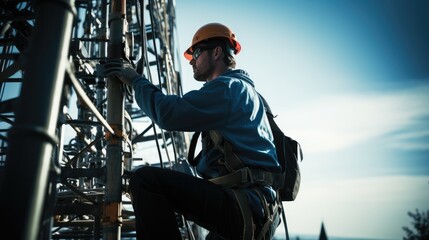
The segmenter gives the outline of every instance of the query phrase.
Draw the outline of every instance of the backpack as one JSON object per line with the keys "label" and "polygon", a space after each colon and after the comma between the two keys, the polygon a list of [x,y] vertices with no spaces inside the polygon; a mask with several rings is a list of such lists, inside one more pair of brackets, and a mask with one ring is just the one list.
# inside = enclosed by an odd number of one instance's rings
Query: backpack
{"label": "backpack", "polygon": [[260,97],[264,105],[269,122],[272,132],[276,149],[278,160],[282,168],[282,173],[280,179],[276,181],[279,183],[278,189],[281,201],[294,201],[298,193],[300,185],[301,175],[299,164],[299,158],[302,162],[303,156],[302,149],[299,143],[295,140],[290,137],[285,135],[274,120],[275,117],[272,112],[266,100],[259,94]]}
{"label": "backpack", "polygon": [[278,160],[282,168],[282,172],[281,176],[279,180],[280,184],[278,187],[280,200],[285,201],[294,201],[298,193],[300,185],[301,175],[299,165],[299,158],[302,162],[303,158],[302,150],[300,144],[295,140],[290,137],[285,135],[281,129],[278,126],[274,120],[274,117],[272,113],[267,111],[267,115],[274,138],[274,142],[276,149]]}

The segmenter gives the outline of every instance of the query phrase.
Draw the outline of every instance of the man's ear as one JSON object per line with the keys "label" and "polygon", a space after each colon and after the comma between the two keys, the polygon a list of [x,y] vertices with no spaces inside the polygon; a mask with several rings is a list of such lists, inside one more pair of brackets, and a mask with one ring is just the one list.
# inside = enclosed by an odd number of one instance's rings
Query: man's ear
{"label": "man's ear", "polygon": [[220,59],[218,58],[222,59],[223,57],[224,52],[223,51],[222,47],[218,46],[214,49],[215,57],[215,59]]}

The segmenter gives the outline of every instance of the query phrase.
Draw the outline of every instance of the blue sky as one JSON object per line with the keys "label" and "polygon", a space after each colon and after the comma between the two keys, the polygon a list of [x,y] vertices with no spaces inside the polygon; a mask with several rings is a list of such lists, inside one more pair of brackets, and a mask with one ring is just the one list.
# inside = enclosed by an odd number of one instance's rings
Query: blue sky
{"label": "blue sky", "polygon": [[[242,52],[236,56],[238,68],[247,70],[255,82],[257,88],[268,100],[277,117],[277,121],[286,133],[300,141],[304,151],[304,160],[302,164],[302,183],[299,195],[295,202],[285,202],[289,231],[293,234],[318,234],[323,220],[328,236],[391,239],[401,239],[405,235],[401,227],[411,225],[407,211],[429,210],[429,2],[425,1],[250,1],[199,1],[181,0],[176,2],[176,12],[178,36],[181,52],[187,48],[195,31],[201,26],[209,22],[221,22],[232,28],[242,46]],[[192,79],[192,69],[183,57],[181,64],[184,91],[198,89],[202,85]]]}

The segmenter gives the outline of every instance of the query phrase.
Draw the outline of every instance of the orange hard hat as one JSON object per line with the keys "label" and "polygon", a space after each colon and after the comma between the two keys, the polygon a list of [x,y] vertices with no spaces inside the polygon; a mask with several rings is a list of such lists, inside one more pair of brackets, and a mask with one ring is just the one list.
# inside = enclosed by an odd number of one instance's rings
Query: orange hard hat
{"label": "orange hard hat", "polygon": [[192,39],[192,43],[190,47],[184,52],[184,55],[187,60],[191,60],[192,58],[193,46],[198,43],[205,40],[212,38],[225,38],[229,40],[230,46],[233,50],[234,54],[238,54],[241,50],[241,46],[237,40],[235,34],[226,26],[222,24],[218,23],[210,23],[203,26],[197,30]]}

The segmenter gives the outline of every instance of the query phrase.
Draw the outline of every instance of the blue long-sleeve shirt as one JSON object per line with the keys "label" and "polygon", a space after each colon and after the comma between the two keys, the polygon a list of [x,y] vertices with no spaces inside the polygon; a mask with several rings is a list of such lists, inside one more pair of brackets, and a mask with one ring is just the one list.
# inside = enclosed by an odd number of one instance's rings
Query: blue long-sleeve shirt
{"label": "blue long-sleeve shirt", "polygon": [[[177,131],[201,131],[218,130],[222,137],[231,144],[233,152],[237,154],[246,166],[272,172],[281,172],[281,167],[278,163],[272,134],[263,104],[254,88],[254,84],[245,71],[241,70],[231,70],[210,81],[206,82],[199,90],[190,91],[182,96],[164,94],[161,90],[142,77],[134,80],[132,85],[135,91],[135,98],[138,105],[160,128]],[[205,149],[196,168],[199,175],[205,178],[211,178],[218,177],[227,173],[218,163],[221,153],[216,149]],[[248,195],[252,205],[260,204],[251,190]],[[264,195],[269,195],[269,199],[275,196],[271,188],[271,191],[264,191]]]}

